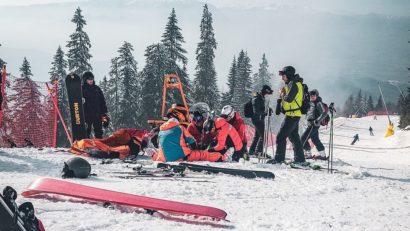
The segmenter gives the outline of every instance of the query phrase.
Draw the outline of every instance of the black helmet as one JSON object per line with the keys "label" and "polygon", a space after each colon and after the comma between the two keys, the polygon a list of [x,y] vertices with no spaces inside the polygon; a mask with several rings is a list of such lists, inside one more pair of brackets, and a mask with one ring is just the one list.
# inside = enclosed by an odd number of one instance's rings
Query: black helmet
{"label": "black helmet", "polygon": [[273,92],[273,91],[270,86],[266,85],[263,85],[261,92],[261,94],[265,95],[268,94],[272,94]]}
{"label": "black helmet", "polygon": [[94,80],[94,75],[91,73],[93,72],[87,71],[83,73],[82,77],[84,81],[87,80]]}
{"label": "black helmet", "polygon": [[286,67],[282,68],[283,69],[279,71],[279,74],[280,76],[285,75],[289,78],[291,78],[295,75],[295,71],[296,72],[294,67],[292,66],[284,66]]}
{"label": "black helmet", "polygon": [[91,169],[91,165],[84,159],[79,157],[75,157],[68,160],[68,161],[64,163],[64,167],[62,171],[62,177],[65,178],[73,178],[71,177],[80,178],[86,178],[90,175]]}
{"label": "black helmet", "polygon": [[214,122],[213,119],[208,118],[204,123],[203,126],[203,132],[206,134],[210,133],[214,126]]}
{"label": "black helmet", "polygon": [[314,95],[318,97],[319,95],[319,93],[317,89],[314,89],[310,91],[309,94],[310,96]]}

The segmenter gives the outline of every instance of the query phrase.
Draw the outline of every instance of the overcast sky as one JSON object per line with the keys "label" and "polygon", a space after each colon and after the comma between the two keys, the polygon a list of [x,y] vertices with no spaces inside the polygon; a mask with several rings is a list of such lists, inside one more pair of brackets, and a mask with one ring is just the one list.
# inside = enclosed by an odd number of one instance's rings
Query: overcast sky
{"label": "overcast sky", "polygon": [[[35,80],[47,80],[52,58],[60,44],[66,53],[66,43],[76,27],[70,22],[76,8],[80,6],[87,23],[84,29],[89,35],[92,46],[90,51],[93,56],[91,60],[97,80],[108,74],[110,61],[117,53],[118,48],[126,41],[130,42],[134,47],[139,70],[143,69],[145,48],[149,45],[159,42],[172,7],[174,7],[186,42],[183,46],[188,52],[188,69],[191,79],[195,71],[195,52],[199,37],[199,28],[203,4],[208,3],[214,19],[215,36],[218,46],[216,53],[215,63],[220,89],[226,90],[226,78],[230,64],[234,56],[242,49],[247,51],[251,59],[254,73],[256,72],[263,53],[267,56],[271,71],[275,73],[285,65],[294,65],[299,73],[315,88],[323,88],[324,95],[330,96],[335,93],[334,89],[330,90],[329,85],[347,79],[350,83],[339,88],[340,94],[335,95],[341,99],[354,90],[383,79],[394,79],[406,84],[408,73],[406,69],[410,62],[410,53],[407,41],[410,39],[410,1],[406,0],[225,0],[118,0],[114,1],[104,0],[71,1],[67,0],[0,0],[0,22],[3,28],[0,37],[0,57],[8,62],[8,70],[16,75],[25,55],[31,63]],[[357,81],[358,77],[363,78],[366,83]]]}

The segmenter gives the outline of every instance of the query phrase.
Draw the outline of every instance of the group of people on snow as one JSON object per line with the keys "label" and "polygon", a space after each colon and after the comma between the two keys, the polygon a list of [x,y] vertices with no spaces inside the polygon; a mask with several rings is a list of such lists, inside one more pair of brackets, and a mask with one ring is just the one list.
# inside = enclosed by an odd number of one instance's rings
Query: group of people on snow
{"label": "group of people on snow", "polygon": [[[255,129],[255,134],[248,152],[245,124],[238,111],[230,105],[225,105],[217,116],[204,102],[194,105],[189,112],[182,105],[173,105],[167,112],[167,120],[158,127],[150,132],[136,129],[121,129],[108,138],[102,140],[102,126],[107,127],[110,121],[103,93],[95,83],[93,74],[86,71],[83,75],[84,82],[83,86],[84,110],[87,133],[89,137],[93,128],[95,139],[109,146],[127,146],[128,153],[135,154],[142,150],[156,147],[158,151],[152,152],[152,159],[160,161],[210,161],[214,162],[230,160],[237,161],[241,158],[258,155],[263,153],[265,129],[265,117],[273,115],[273,110],[266,105],[265,99],[266,95],[272,95],[274,91],[268,85],[264,85],[261,90],[254,95],[251,100],[253,113],[251,119]],[[309,91],[310,106],[307,112],[302,113],[302,107],[305,90],[302,84],[303,80],[296,72],[295,68],[291,66],[286,66],[278,73],[286,85],[280,90],[275,112],[276,116],[282,113],[285,117],[276,138],[276,151],[274,156],[268,163],[280,163],[285,161],[286,142],[288,138],[293,145],[294,157],[294,162],[305,162],[305,158],[313,158],[310,145],[308,141],[310,139],[319,152],[314,157],[318,159],[326,159],[325,149],[319,137],[319,129],[321,122],[327,115],[325,108],[317,90]],[[308,125],[301,138],[298,131],[301,115],[306,114]],[[83,142],[82,146],[77,142],[73,146],[89,147]],[[147,147],[150,143],[153,147]]]}

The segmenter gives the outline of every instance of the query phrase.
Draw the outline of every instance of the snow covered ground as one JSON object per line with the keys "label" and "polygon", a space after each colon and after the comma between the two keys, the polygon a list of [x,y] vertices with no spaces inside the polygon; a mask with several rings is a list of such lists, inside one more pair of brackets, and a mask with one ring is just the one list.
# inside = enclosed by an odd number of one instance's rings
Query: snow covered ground
{"label": "snow covered ground", "polygon": [[[235,230],[410,230],[410,131],[401,131],[397,129],[395,136],[384,138],[387,125],[387,117],[378,116],[378,120],[368,117],[357,119],[339,118],[335,120],[334,144],[335,168],[348,174],[337,173],[329,174],[325,171],[301,170],[291,169],[286,165],[276,165],[258,164],[256,159],[250,162],[213,164],[220,166],[274,171],[276,180],[256,179],[247,179],[224,175],[207,175],[192,173],[193,177],[205,177],[201,178],[169,179],[165,180],[144,178],[132,179],[124,179],[113,177],[112,171],[130,171],[126,164],[116,160],[113,164],[102,165],[100,160],[89,159],[96,176],[86,179],[71,179],[72,182],[118,191],[153,197],[217,207],[225,210],[228,214],[227,218]],[[122,230],[219,230],[209,226],[199,226],[162,220],[145,214],[125,213],[96,205],[65,202],[53,202],[41,199],[28,199],[34,203],[37,215],[43,222],[47,230]],[[35,179],[41,177],[50,177],[59,178],[64,161],[74,157],[70,154],[50,149],[40,150],[28,148],[24,149],[0,149],[0,188],[9,185],[21,192]],[[360,135],[360,140],[354,145],[350,145],[355,133]],[[323,142],[328,142],[328,130],[322,130]],[[369,136],[368,126],[373,126],[375,136]],[[145,159],[141,163],[150,166],[155,166],[150,161]],[[19,196],[18,203],[29,200]],[[393,121],[396,125],[399,119],[393,116]],[[326,166],[327,162],[317,161],[321,165]],[[292,154],[288,151],[287,158],[291,158]]]}

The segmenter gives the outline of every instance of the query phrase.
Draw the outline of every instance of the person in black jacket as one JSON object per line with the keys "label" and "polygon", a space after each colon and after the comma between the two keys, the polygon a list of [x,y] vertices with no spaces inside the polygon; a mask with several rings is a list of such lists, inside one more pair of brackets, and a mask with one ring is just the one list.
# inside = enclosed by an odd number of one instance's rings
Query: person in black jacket
{"label": "person in black jacket", "polygon": [[[267,111],[265,109],[265,95],[274,93],[273,92],[273,90],[267,85],[263,85],[263,86],[260,92],[259,92],[253,97],[252,101],[253,111],[253,115],[251,119],[253,124],[255,128],[255,135],[249,150],[249,155],[255,155],[255,150],[256,148],[256,153],[262,153],[264,136],[265,124],[265,116],[267,115]],[[269,113],[271,113],[271,111],[269,108]]]}
{"label": "person in black jacket", "polygon": [[92,128],[94,128],[94,132],[95,138],[102,138],[103,133],[102,126],[107,127],[109,122],[109,118],[107,114],[107,108],[104,96],[102,91],[96,84],[95,86],[94,77],[91,72],[87,71],[82,76],[84,83],[82,87],[83,98],[85,99],[84,106],[84,110],[85,118],[87,133],[88,138],[90,138]]}
{"label": "person in black jacket", "polygon": [[[306,160],[307,159],[315,158],[316,159],[326,160],[325,148],[321,141],[319,137],[319,130],[321,123],[321,121],[325,118],[327,114],[323,105],[321,97],[319,97],[319,92],[315,89],[309,92],[310,100],[310,105],[309,110],[306,115],[308,126],[302,135],[301,139],[303,143],[303,147]],[[310,145],[308,141],[310,138],[313,143],[318,151],[318,155],[312,156],[311,149]]]}

